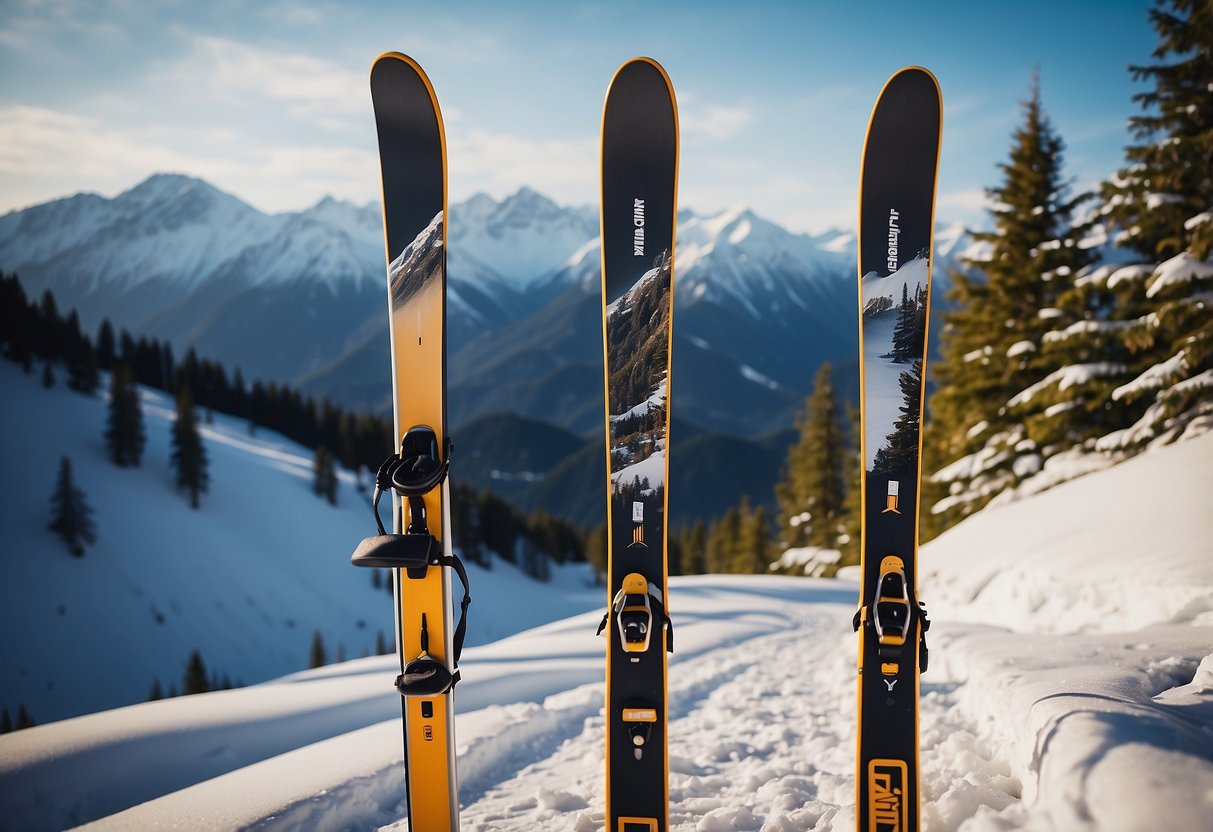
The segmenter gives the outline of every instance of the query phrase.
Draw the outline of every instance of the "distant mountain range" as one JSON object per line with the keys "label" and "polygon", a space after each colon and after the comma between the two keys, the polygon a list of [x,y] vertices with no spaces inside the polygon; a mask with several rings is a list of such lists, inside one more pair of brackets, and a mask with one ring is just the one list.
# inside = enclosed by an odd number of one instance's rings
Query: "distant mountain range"
{"label": "distant mountain range", "polygon": [[[281,380],[355,408],[387,412],[390,390],[382,231],[378,206],[357,206],[327,197],[305,211],[268,215],[196,178],[159,173],[113,199],[80,194],[0,216],[0,269],[18,274],[31,295],[50,287],[62,308],[75,307],[89,332],[105,318],[131,332],[168,339],[180,355],[190,346],[251,378]],[[855,399],[856,328],[855,243],[853,233],[795,234],[742,208],[706,216],[680,211],[675,264],[675,334],[671,386],[674,420],[692,429],[671,431],[672,459],[690,437],[717,436],[726,445],[769,455],[771,437],[787,433],[822,360],[835,362],[841,393]],[[448,338],[451,423],[456,428],[503,412],[553,428],[550,436],[534,439],[538,444],[571,434],[593,444],[602,428],[602,356],[597,209],[562,206],[527,188],[499,202],[482,193],[450,207],[448,230]],[[540,493],[549,471],[504,471],[480,483],[510,492],[516,474]],[[963,228],[951,226],[937,230],[937,250],[945,259],[963,243]],[[936,296],[946,269],[937,261]],[[485,453],[513,458],[506,449],[485,448]],[[535,504],[560,502],[555,494]]]}

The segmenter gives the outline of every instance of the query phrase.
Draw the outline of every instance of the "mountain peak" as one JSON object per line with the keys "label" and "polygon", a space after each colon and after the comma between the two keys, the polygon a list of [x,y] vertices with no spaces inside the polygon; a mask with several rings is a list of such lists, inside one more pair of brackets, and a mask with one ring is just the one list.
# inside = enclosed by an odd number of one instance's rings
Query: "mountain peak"
{"label": "mountain peak", "polygon": [[173,197],[189,191],[196,191],[222,193],[205,181],[185,174],[165,172],[152,174],[141,182],[119,195],[119,199],[129,196],[134,196],[146,199],[150,197]]}

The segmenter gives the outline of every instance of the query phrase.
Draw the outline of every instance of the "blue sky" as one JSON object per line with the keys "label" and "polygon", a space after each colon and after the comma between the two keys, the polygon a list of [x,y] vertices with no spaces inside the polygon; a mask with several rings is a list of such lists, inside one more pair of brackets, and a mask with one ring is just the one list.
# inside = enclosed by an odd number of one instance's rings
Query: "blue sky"
{"label": "blue sky", "polygon": [[946,104],[938,218],[981,222],[984,186],[995,183],[1034,66],[1040,66],[1045,107],[1068,144],[1067,168],[1081,186],[1095,184],[1120,164],[1134,91],[1126,64],[1147,61],[1154,42],[1145,2],[894,3],[538,2],[138,2],[134,0],[7,0],[0,8],[0,212],[86,189],[113,196],[157,170],[195,174],[269,212],[304,208],[328,194],[365,204],[377,198],[378,172],[366,72],[379,51],[403,50],[424,65],[439,94],[448,133],[452,200],[483,190],[499,198],[527,184],[565,204],[597,203],[597,135],[606,85],[619,63],[641,53],[661,60],[677,88],[682,130],[680,204],[704,213],[743,204],[794,230],[817,231],[854,224],[860,146],[873,100],[887,76],[904,64],[923,64],[938,75]]}

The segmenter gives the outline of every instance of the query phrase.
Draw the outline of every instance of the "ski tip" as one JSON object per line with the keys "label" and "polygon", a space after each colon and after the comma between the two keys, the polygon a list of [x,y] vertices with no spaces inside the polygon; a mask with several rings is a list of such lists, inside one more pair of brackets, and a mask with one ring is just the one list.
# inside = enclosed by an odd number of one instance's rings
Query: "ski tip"
{"label": "ski tip", "polygon": [[398,61],[405,63],[420,72],[420,66],[417,61],[405,54],[397,51],[385,51],[376,57],[372,63],[371,67],[373,72],[375,67],[385,62]]}
{"label": "ski tip", "polygon": [[648,67],[656,70],[668,88],[671,100],[674,100],[674,88],[669,76],[662,64],[655,59],[645,56],[636,56],[626,61],[619,66],[612,78],[608,90],[615,85],[616,81],[624,74],[641,67]]}
{"label": "ski tip", "polygon": [[892,86],[908,83],[913,84],[921,84],[925,81],[929,81],[929,85],[934,89],[935,96],[942,109],[942,92],[937,77],[927,68],[917,65],[909,65],[898,70],[891,75],[885,83],[878,98],[878,102]]}

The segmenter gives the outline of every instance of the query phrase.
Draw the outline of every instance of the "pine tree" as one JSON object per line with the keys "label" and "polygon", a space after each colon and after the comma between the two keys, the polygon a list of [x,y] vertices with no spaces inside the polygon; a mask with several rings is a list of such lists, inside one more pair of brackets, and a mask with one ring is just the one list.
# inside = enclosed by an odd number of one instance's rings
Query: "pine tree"
{"label": "pine tree", "polygon": [[877,473],[895,475],[912,471],[918,460],[920,428],[920,414],[922,383],[922,359],[917,359],[910,368],[900,373],[898,380],[903,402],[898,408],[900,414],[885,442],[874,454],[872,470]]}
{"label": "pine tree", "polygon": [[208,490],[209,480],[207,457],[198,428],[192,396],[188,387],[182,386],[177,402],[177,414],[172,429],[172,442],[171,463],[176,472],[176,482],[179,489],[186,489],[189,494],[192,508],[198,509],[200,495]]}
{"label": "pine tree", "polygon": [[1209,315],[1209,294],[1213,289],[1213,60],[1213,7],[1202,0],[1163,0],[1149,12],[1158,40],[1152,64],[1129,67],[1135,80],[1149,82],[1152,87],[1132,97],[1144,110],[1129,119],[1134,143],[1126,151],[1126,166],[1102,187],[1103,214],[1116,230],[1115,243],[1138,252],[1147,262],[1125,267],[1112,263],[1087,274],[1079,301],[1087,313],[1078,332],[1059,332],[1057,338],[1086,348],[1103,347],[1117,358],[1096,404],[1119,421],[1095,443],[1098,450],[1122,454],[1138,452],[1162,436],[1167,442],[1183,435],[1190,425],[1203,425],[1213,413],[1213,315]]}
{"label": "pine tree", "polygon": [[148,701],[157,701],[163,699],[164,696],[161,684],[158,678],[155,677],[149,692]]}
{"label": "pine tree", "polygon": [[30,714],[23,703],[18,706],[16,721],[14,730],[20,730],[36,726],[36,722]]}
{"label": "pine tree", "polygon": [[605,524],[600,524],[587,531],[585,547],[587,560],[592,567],[599,580],[604,581],[608,568],[607,535]]}
{"label": "pine tree", "polygon": [[14,729],[13,721],[6,707],[0,713],[0,734],[4,734],[11,733]]}
{"label": "pine tree", "polygon": [[[1038,443],[1029,436],[1031,412],[1047,409],[1046,398],[1012,403],[1023,391],[1054,384],[1047,380],[1058,368],[1057,358],[1040,350],[1043,339],[1057,313],[1058,300],[1091,256],[1080,244],[1087,227],[1073,218],[1088,194],[1072,195],[1063,171],[1063,141],[1044,112],[1038,80],[1034,77],[1022,124],[1014,133],[1009,160],[1001,165],[1002,183],[987,190],[992,203],[993,230],[974,234],[979,252],[966,262],[970,271],[953,273],[951,298],[955,311],[947,314],[941,340],[941,360],[933,365],[937,383],[930,405],[931,426],[924,452],[923,534],[925,538],[985,505],[992,497],[1035,472],[1040,462]],[[1064,391],[1055,385],[1049,388],[1054,396]]]}
{"label": "pine tree", "polygon": [[379,629],[376,633],[375,646],[375,655],[383,655],[391,652],[386,643],[386,639],[383,630]]}
{"label": "pine tree", "polygon": [[738,534],[729,571],[742,574],[766,574],[771,563],[770,522],[766,507],[761,505],[752,510],[748,496],[743,496],[738,512],[739,519]]}
{"label": "pine tree", "polygon": [[86,395],[92,395],[99,385],[99,374],[97,354],[92,348],[85,344],[76,357],[70,359],[68,365],[69,379],[68,383],[70,388]]}
{"label": "pine tree", "polygon": [[323,497],[331,504],[336,505],[338,483],[333,455],[326,446],[321,445],[315,450],[313,469],[313,490],[316,495]]}
{"label": "pine tree", "polygon": [[309,667],[314,668],[318,668],[327,664],[326,652],[322,635],[318,629],[314,633],[310,649],[310,662]]}
{"label": "pine tree", "polygon": [[105,440],[112,462],[122,467],[139,467],[146,440],[142,411],[137,388],[134,383],[132,370],[126,364],[115,365],[111,378],[108,415]]}
{"label": "pine tree", "polygon": [[864,462],[859,438],[861,429],[859,409],[849,402],[846,409],[849,441],[844,458],[843,474],[846,485],[843,512],[842,531],[838,539],[838,546],[841,556],[837,566],[854,565],[859,564],[860,558],[862,508],[862,483]]}
{"label": "pine tree", "polygon": [[[183,681],[183,695],[209,692],[210,686],[205,666],[198,649],[194,649],[190,655]],[[169,696],[175,696],[176,692],[171,692]]]}
{"label": "pine tree", "polygon": [[696,519],[692,525],[682,530],[680,543],[682,556],[681,564],[684,574],[702,574],[708,571],[706,559],[707,555],[707,529],[702,519]]}
{"label": "pine tree", "polygon": [[107,318],[102,321],[98,332],[96,352],[99,368],[107,371],[112,368],[116,355],[116,345],[114,331],[110,322]]}
{"label": "pine tree", "polygon": [[43,364],[43,369],[41,379],[42,387],[45,389],[52,389],[55,385],[56,381],[55,376],[49,361],[45,361]]}
{"label": "pine tree", "polygon": [[92,509],[87,503],[84,493],[74,484],[71,463],[67,456],[62,456],[60,463],[56,486],[51,499],[51,522],[49,528],[61,536],[67,544],[71,554],[77,557],[82,557],[84,553],[84,543],[94,543],[96,538],[94,525],[92,521]]}
{"label": "pine tree", "polygon": [[837,399],[832,382],[830,364],[822,363],[816,375],[813,392],[806,402],[806,409],[798,424],[799,440],[789,448],[781,480],[775,489],[779,512],[780,545],[784,548],[815,547],[832,550],[839,545],[846,493],[844,471],[849,461],[845,446]]}
{"label": "pine tree", "polygon": [[711,525],[707,535],[706,558],[706,565],[709,573],[716,574],[731,572],[733,568],[743,519],[737,506],[729,508],[721,518]]}

